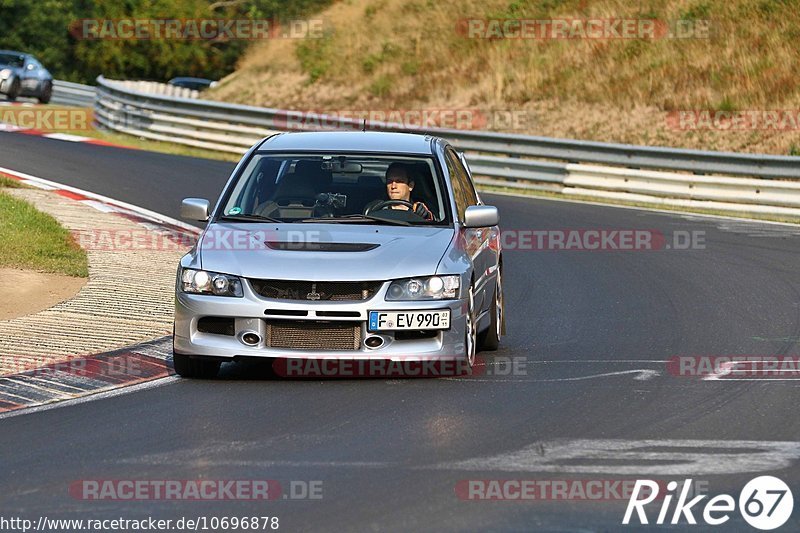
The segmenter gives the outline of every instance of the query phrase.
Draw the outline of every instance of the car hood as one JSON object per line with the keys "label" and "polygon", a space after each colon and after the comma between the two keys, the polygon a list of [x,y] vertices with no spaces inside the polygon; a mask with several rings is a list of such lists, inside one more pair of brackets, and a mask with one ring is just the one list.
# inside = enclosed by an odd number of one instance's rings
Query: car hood
{"label": "car hood", "polygon": [[250,278],[273,279],[293,279],[323,281],[357,281],[384,280],[435,274],[438,265],[454,237],[454,228],[443,228],[348,224],[299,224],[215,223],[206,230],[198,243],[201,265],[204,270],[219,272]]}

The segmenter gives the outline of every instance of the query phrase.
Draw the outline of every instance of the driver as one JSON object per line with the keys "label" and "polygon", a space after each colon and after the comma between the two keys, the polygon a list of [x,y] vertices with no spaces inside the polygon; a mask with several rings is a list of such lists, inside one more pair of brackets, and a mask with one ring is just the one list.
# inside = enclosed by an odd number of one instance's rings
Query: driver
{"label": "driver", "polygon": [[[433,214],[423,202],[411,202],[410,197],[415,185],[408,168],[405,164],[398,162],[394,162],[388,168],[386,174],[386,188],[389,201],[404,202],[409,205],[398,204],[389,206],[390,209],[411,210],[417,215],[426,220],[431,221],[434,219]],[[384,202],[379,200],[370,204],[365,210],[368,214],[375,207]]]}

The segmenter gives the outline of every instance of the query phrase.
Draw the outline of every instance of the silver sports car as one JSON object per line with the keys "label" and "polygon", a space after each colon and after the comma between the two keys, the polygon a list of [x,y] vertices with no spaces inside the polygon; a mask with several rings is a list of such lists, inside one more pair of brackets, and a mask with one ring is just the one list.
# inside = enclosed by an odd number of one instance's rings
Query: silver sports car
{"label": "silver sports car", "polygon": [[29,54],[14,51],[0,50],[0,94],[5,95],[7,100],[14,101],[19,96],[25,96],[36,97],[41,103],[46,104],[51,100],[53,87],[53,77],[41,64],[37,59]]}
{"label": "silver sports car", "polygon": [[183,218],[208,222],[195,247],[181,259],[177,277],[174,343],[175,372],[185,377],[214,377],[222,362],[261,357],[281,361],[314,360],[457,362],[466,370],[474,364],[477,350],[496,350],[504,329],[501,255],[497,208],[482,204],[465,160],[446,140],[425,135],[369,132],[282,133],[257,142],[238,163],[212,212],[207,199],[185,198],[180,210]]}

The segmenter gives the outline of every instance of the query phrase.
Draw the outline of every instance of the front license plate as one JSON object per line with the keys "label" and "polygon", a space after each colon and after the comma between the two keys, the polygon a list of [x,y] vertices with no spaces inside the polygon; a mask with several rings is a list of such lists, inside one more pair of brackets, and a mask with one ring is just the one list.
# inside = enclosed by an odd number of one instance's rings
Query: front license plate
{"label": "front license plate", "polygon": [[410,329],[417,330],[450,329],[450,310],[439,310],[435,311],[417,311],[395,312],[369,311],[369,331],[403,330]]}

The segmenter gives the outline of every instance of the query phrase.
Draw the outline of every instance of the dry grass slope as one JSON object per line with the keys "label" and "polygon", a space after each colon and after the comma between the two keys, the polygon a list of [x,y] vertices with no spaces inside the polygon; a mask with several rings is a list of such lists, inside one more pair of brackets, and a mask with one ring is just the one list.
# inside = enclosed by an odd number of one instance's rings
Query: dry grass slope
{"label": "dry grass slope", "polygon": [[[800,109],[800,57],[796,49],[800,36],[800,0],[677,0],[630,2],[611,0],[544,0],[536,3],[519,0],[343,0],[320,14],[328,27],[322,39],[268,41],[253,46],[236,71],[213,93],[213,98],[274,107],[321,110],[459,108],[524,111],[528,119],[524,132],[541,135],[710,149],[781,153],[798,152],[800,137],[799,131],[679,131],[667,125],[666,112],[687,109],[737,110]],[[617,18],[711,21],[711,37],[698,39],[615,40],[587,40],[468,39],[456,30],[460,20],[472,18],[500,19]]]}

